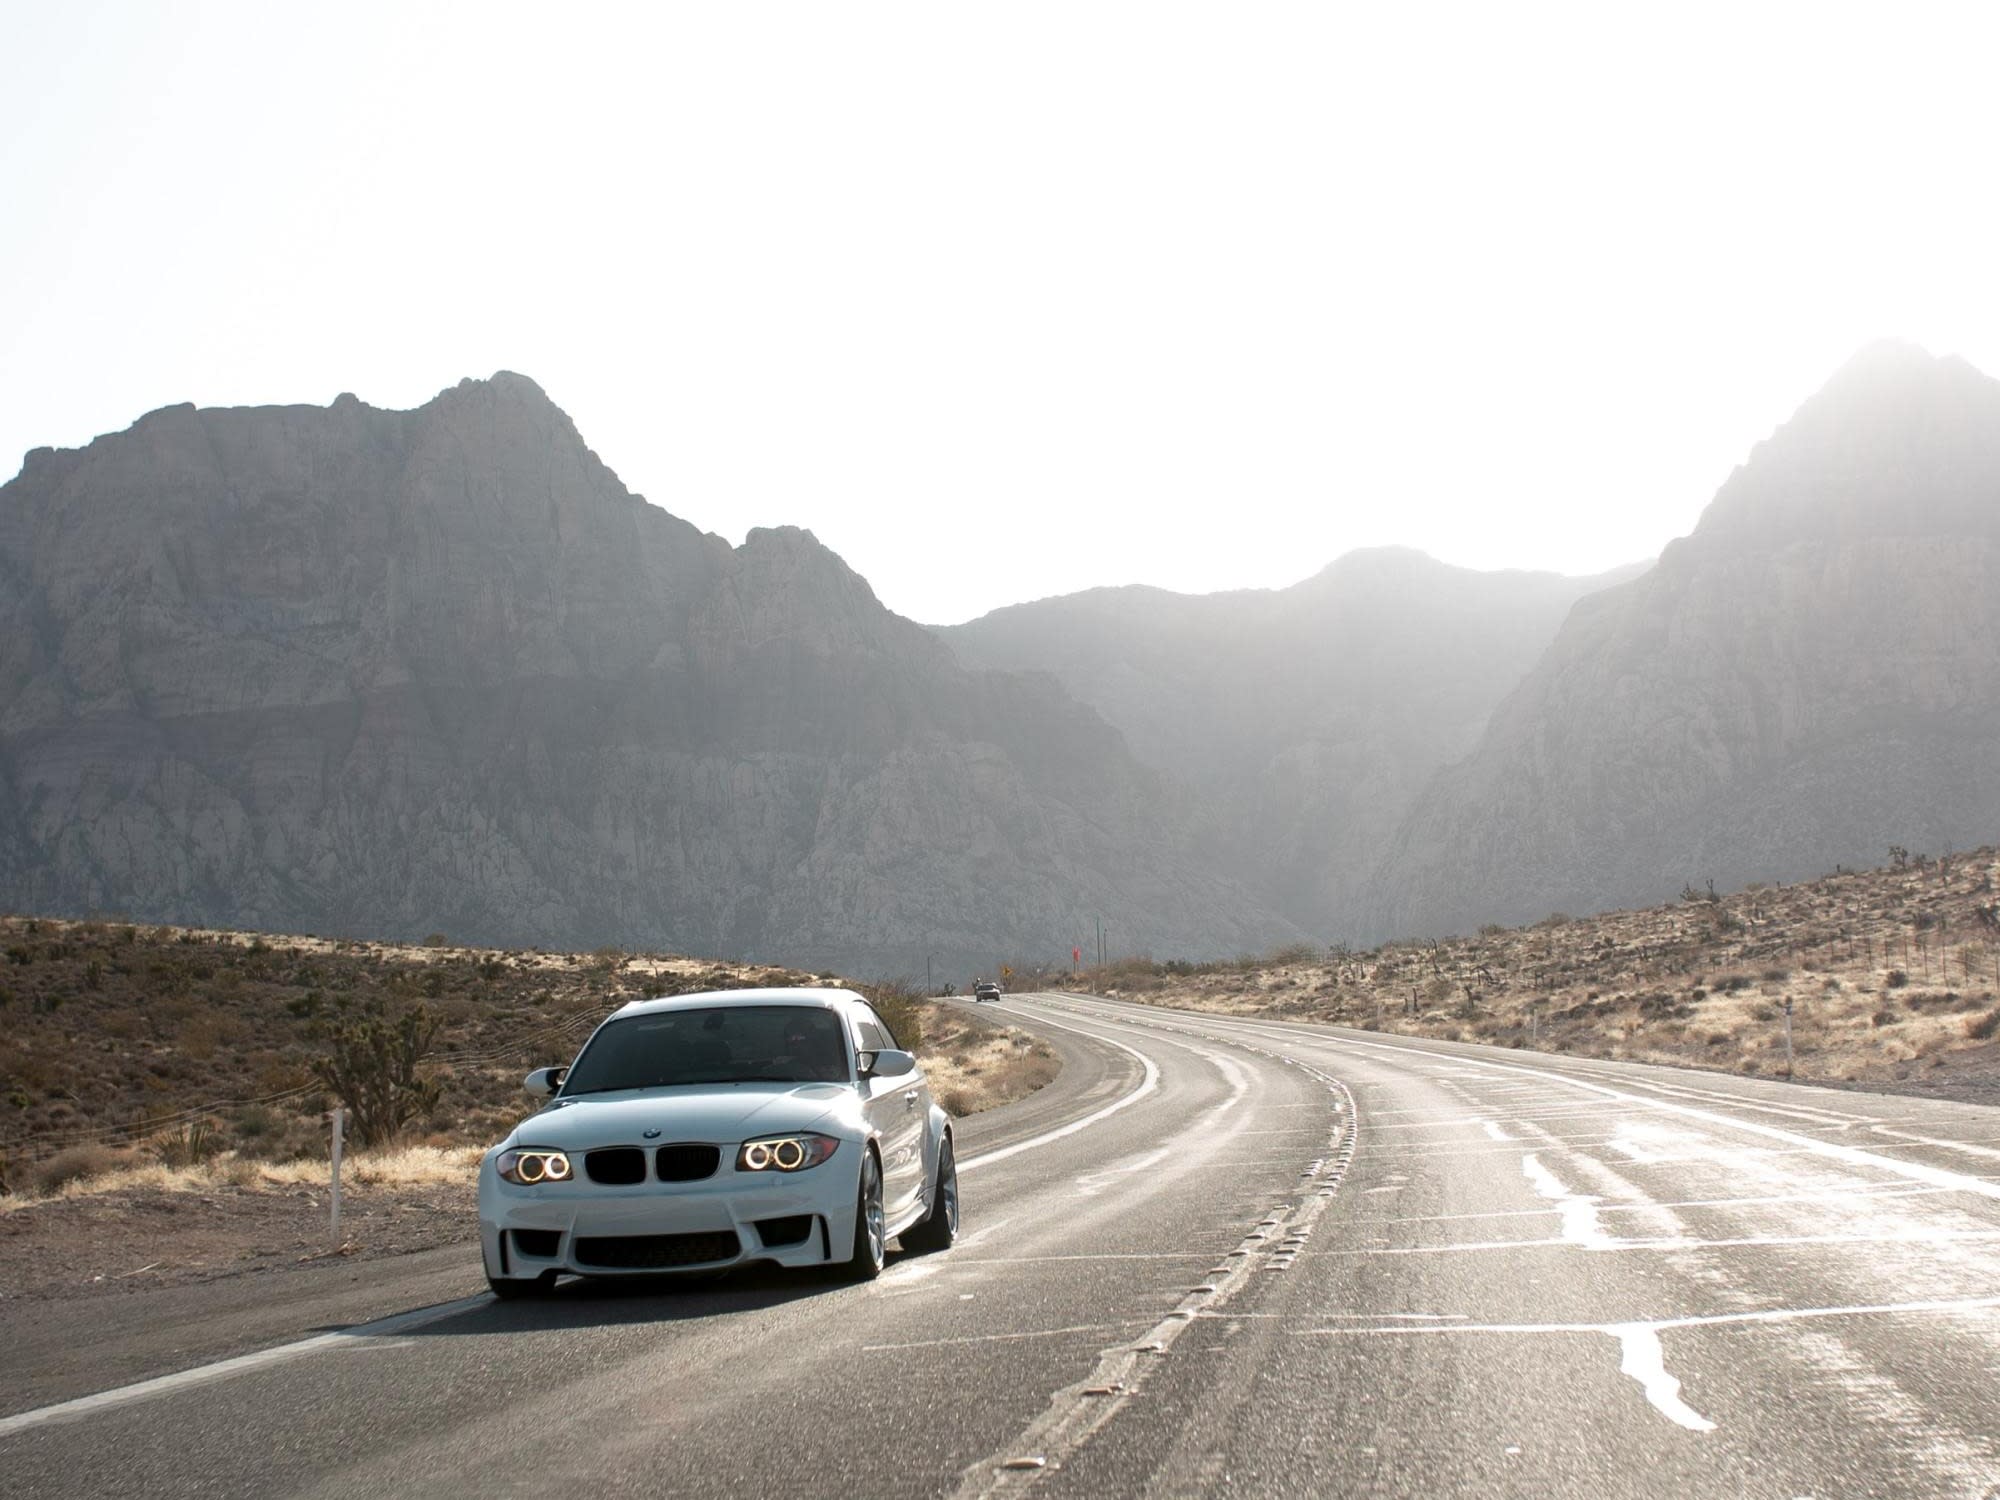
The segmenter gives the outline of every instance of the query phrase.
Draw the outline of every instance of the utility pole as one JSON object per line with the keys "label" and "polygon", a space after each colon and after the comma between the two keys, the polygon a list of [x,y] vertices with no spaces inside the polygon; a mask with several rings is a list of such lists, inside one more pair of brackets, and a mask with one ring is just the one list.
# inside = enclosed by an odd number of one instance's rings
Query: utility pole
{"label": "utility pole", "polygon": [[1786,1059],[1786,1078],[1791,1079],[1794,1075],[1793,1035],[1792,1030],[1793,999],[1787,995],[1783,1006]]}
{"label": "utility pole", "polygon": [[927,954],[926,967],[926,996],[935,995],[935,986],[933,974],[933,956]]}

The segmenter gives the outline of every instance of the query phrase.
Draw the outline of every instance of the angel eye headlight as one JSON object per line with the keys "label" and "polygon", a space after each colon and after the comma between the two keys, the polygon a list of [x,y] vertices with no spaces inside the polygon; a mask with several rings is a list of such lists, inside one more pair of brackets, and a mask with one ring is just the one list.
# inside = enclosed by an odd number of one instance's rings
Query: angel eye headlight
{"label": "angel eye headlight", "polygon": [[801,1134],[745,1142],[740,1149],[736,1164],[737,1170],[748,1172],[773,1171],[788,1173],[809,1169],[822,1163],[833,1155],[839,1143],[835,1138],[814,1134]]}
{"label": "angel eye headlight", "polygon": [[496,1163],[496,1171],[504,1180],[523,1185],[566,1182],[573,1177],[573,1167],[565,1153],[554,1150],[527,1148],[502,1152]]}

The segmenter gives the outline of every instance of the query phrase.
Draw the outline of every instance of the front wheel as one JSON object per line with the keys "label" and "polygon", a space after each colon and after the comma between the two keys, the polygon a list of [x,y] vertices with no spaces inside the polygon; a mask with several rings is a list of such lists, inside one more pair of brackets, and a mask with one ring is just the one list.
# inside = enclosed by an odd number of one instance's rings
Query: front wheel
{"label": "front wheel", "polygon": [[857,1197],[856,1219],[850,1260],[840,1270],[846,1278],[857,1281],[871,1281],[880,1275],[886,1258],[886,1222],[882,1199],[882,1182],[879,1162],[873,1150],[864,1150]]}
{"label": "front wheel", "polygon": [[930,1253],[950,1248],[957,1238],[959,1225],[959,1196],[952,1139],[948,1135],[940,1142],[936,1178],[930,1211],[922,1221],[902,1234],[901,1241],[905,1249],[917,1253]]}

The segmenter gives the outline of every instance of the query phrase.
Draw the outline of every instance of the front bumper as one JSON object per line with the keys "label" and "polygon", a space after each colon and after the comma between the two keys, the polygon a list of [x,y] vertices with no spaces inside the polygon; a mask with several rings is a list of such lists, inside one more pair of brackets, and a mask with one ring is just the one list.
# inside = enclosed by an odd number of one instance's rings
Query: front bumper
{"label": "front bumper", "polygon": [[520,1186],[500,1180],[489,1155],[479,1174],[479,1218],[486,1273],[494,1278],[533,1278],[550,1271],[589,1276],[652,1275],[678,1270],[713,1270],[759,1261],[793,1267],[819,1266],[848,1259],[853,1243],[860,1153],[854,1143],[845,1142],[829,1161],[794,1175],[737,1172],[727,1158],[715,1177],[694,1183],[648,1182],[615,1188],[580,1178],[566,1183]]}

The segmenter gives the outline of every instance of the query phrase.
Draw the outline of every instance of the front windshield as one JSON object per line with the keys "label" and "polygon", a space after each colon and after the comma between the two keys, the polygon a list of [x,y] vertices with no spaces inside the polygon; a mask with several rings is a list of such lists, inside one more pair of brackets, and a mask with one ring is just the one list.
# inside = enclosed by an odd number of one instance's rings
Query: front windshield
{"label": "front windshield", "polygon": [[772,1005],[688,1009],[610,1021],[598,1031],[572,1066],[561,1090],[562,1096],[630,1089],[760,1081],[788,1082],[843,1082],[851,1080],[850,1058],[840,1020],[833,1011],[818,1007]]}

